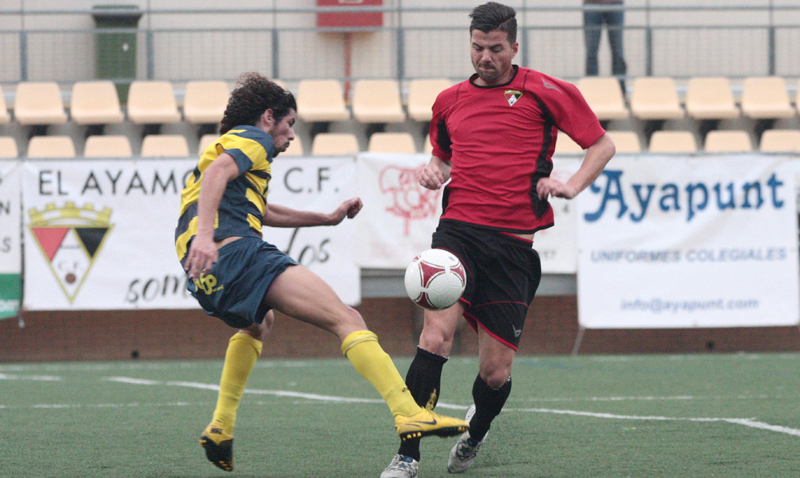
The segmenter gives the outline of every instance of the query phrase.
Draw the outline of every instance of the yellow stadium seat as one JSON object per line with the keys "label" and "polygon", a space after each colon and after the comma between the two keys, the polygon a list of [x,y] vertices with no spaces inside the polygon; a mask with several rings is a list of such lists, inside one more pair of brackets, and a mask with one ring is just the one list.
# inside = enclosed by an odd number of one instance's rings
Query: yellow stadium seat
{"label": "yellow stadium seat", "polygon": [[776,130],[768,130],[764,131],[761,137],[759,150],[765,152],[800,152],[800,130]]}
{"label": "yellow stadium seat", "polygon": [[772,119],[792,117],[795,113],[791,106],[785,80],[780,77],[771,77],[745,78],[743,85],[741,103],[743,114],[749,118],[760,119]]}
{"label": "yellow stadium seat", "polygon": [[0,137],[0,158],[17,158],[19,153],[16,142],[13,137]]}
{"label": "yellow stadium seat", "polygon": [[141,154],[142,157],[189,157],[189,150],[187,140],[183,135],[175,134],[155,134],[151,135],[146,135],[142,141]]}
{"label": "yellow stadium seat", "polygon": [[585,77],[577,81],[576,85],[597,117],[601,120],[623,119],[629,117],[629,111],[625,104],[625,100],[619,80],[613,77]]}
{"label": "yellow stadium seat", "polygon": [[630,102],[631,111],[636,118],[643,120],[658,120],[677,119],[684,117],[684,112],[680,104],[675,82],[672,78],[660,77],[641,77],[634,79]]}
{"label": "yellow stadium seat", "polygon": [[416,153],[416,148],[413,137],[410,133],[382,133],[378,132],[372,134],[369,140],[368,151],[376,153],[405,153],[412,154]]}
{"label": "yellow stadium seat", "polygon": [[307,123],[345,121],[350,119],[350,113],[346,108],[342,86],[340,80],[328,79],[319,80],[301,80],[298,85],[297,104],[299,119]]}
{"label": "yellow stadium seat", "polygon": [[54,135],[56,136],[33,136],[29,142],[27,152],[27,157],[32,158],[74,158],[76,154],[73,140],[68,136]]}
{"label": "yellow stadium seat", "polygon": [[353,115],[359,123],[396,123],[405,121],[406,116],[402,108],[399,86],[397,80],[357,80],[353,88],[352,105]]}
{"label": "yellow stadium seat", "polygon": [[135,81],[131,83],[128,95],[128,117],[133,124],[164,124],[177,123],[182,120],[178,110],[173,88],[171,83],[166,81]]}
{"label": "yellow stadium seat", "polygon": [[417,79],[410,81],[409,85],[408,102],[407,106],[408,110],[408,116],[415,121],[430,122],[432,115],[432,106],[439,93],[453,85],[449,79]]}
{"label": "yellow stadium seat", "polygon": [[425,138],[424,145],[423,149],[424,153],[431,154],[433,150],[433,146],[431,143],[430,139],[430,135],[428,133]]}
{"label": "yellow stadium seat", "polygon": [[130,142],[127,136],[121,135],[92,135],[86,138],[83,157],[96,158],[120,158],[133,156]]}
{"label": "yellow stadium seat", "polygon": [[730,119],[738,117],[740,113],[735,103],[729,80],[723,77],[698,77],[690,79],[687,86],[686,103],[686,109],[689,116],[698,120],[715,119]]}
{"label": "yellow stadium seat", "polygon": [[72,120],[81,125],[97,125],[122,123],[125,118],[120,106],[118,94],[113,82],[109,81],[83,81],[73,84],[70,106]]}
{"label": "yellow stadium seat", "polygon": [[65,111],[60,89],[56,82],[22,82],[17,85],[14,106],[14,114],[17,122],[23,125],[46,125],[63,124],[67,122],[67,115]]}
{"label": "yellow stadium seat", "polygon": [[560,132],[559,133],[556,139],[556,145],[555,149],[554,154],[574,154],[583,152],[583,148],[570,138],[566,133]]}
{"label": "yellow stadium seat", "polygon": [[650,138],[649,153],[693,153],[697,151],[697,144],[694,136],[691,132],[685,131],[655,131]]}
{"label": "yellow stadium seat", "polygon": [[351,155],[357,154],[360,150],[356,136],[350,133],[319,133],[313,138],[311,156],[328,156]]}
{"label": "yellow stadium seat", "polygon": [[615,144],[617,153],[641,153],[641,146],[637,132],[627,131],[608,131],[607,133],[614,142]]}
{"label": "yellow stadium seat", "polygon": [[198,155],[202,154],[208,146],[218,138],[221,136],[218,134],[204,134],[200,139],[198,145]]}
{"label": "yellow stadium seat", "polygon": [[720,130],[709,131],[705,139],[704,152],[748,152],[752,151],[752,145],[749,133],[745,131],[738,130],[734,131]]}
{"label": "yellow stadium seat", "polygon": [[222,81],[190,81],[186,83],[183,108],[184,117],[187,122],[194,124],[216,124],[221,121],[229,99],[229,90],[226,82]]}
{"label": "yellow stadium seat", "polygon": [[289,146],[285,152],[279,154],[285,156],[304,156],[304,150],[302,142],[298,135],[294,140],[291,141]]}

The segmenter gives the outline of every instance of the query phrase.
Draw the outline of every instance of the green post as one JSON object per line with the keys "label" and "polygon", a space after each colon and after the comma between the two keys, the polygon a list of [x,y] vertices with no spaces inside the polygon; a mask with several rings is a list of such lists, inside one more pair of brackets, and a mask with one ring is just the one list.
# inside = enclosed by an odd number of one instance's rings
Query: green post
{"label": "green post", "polygon": [[136,78],[137,34],[128,30],[136,28],[143,12],[137,5],[95,5],[92,10],[92,16],[98,29],[125,29],[129,31],[113,32],[104,31],[96,33],[96,56],[95,61],[96,77],[100,79],[109,79],[115,81],[121,104],[126,104],[130,82]]}

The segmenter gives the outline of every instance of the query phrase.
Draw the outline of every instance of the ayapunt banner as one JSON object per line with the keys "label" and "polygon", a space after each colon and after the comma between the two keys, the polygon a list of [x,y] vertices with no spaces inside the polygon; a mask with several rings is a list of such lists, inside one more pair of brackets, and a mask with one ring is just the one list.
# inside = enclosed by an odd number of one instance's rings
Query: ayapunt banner
{"label": "ayapunt banner", "polygon": [[729,157],[681,158],[613,159],[596,182],[579,196],[578,240],[579,254],[578,281],[579,323],[588,328],[677,328],[796,325],[800,320],[798,289],[798,234],[795,198],[795,167],[783,157],[733,154]]}
{"label": "ayapunt banner", "polygon": [[[25,211],[22,219],[25,239],[25,307],[32,310],[166,308],[197,308],[196,302],[185,289],[185,276],[178,262],[174,246],[174,230],[178,215],[182,185],[195,166],[195,159],[117,160],[53,161],[28,161],[24,163],[23,188]],[[324,231],[264,229],[265,238],[323,276],[348,303],[356,303],[360,297],[358,270],[347,252],[351,223],[333,228],[317,228]],[[312,209],[318,205],[321,211],[330,212],[346,194],[355,176],[353,165],[341,169],[335,161],[324,161],[312,169],[313,160],[281,159],[274,163],[269,200],[297,209]]]}
{"label": "ayapunt banner", "polygon": [[0,161],[0,319],[17,316],[19,310],[21,297],[21,233],[20,228],[21,196],[20,185],[21,177],[20,173],[21,163],[14,161]]}

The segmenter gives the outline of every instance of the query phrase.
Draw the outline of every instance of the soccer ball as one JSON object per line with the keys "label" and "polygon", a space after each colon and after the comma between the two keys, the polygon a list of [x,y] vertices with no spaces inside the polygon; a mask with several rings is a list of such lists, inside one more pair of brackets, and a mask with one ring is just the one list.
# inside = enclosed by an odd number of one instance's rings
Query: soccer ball
{"label": "soccer ball", "polygon": [[429,249],[418,255],[408,266],[405,273],[405,287],[408,295],[414,303],[423,308],[434,311],[443,310],[455,304],[464,292],[466,285],[466,275],[465,270],[459,259],[451,253],[442,249]]}

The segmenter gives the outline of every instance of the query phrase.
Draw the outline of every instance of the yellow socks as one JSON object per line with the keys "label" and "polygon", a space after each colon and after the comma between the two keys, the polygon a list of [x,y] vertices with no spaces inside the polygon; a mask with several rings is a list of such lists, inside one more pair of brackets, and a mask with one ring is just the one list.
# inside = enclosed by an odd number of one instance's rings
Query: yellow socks
{"label": "yellow socks", "polygon": [[221,422],[224,428],[225,433],[232,435],[235,423],[237,410],[244,392],[247,381],[257,361],[261,354],[263,345],[261,341],[243,333],[236,333],[230,340],[227,350],[220,383],[220,389],[216,408],[212,418]]}
{"label": "yellow socks", "polygon": [[380,346],[376,335],[369,330],[355,331],[347,336],[342,343],[341,348],[342,352],[351,362],[360,375],[370,382],[385,400],[394,416],[411,416],[418,412],[420,408],[416,403],[388,354]]}

